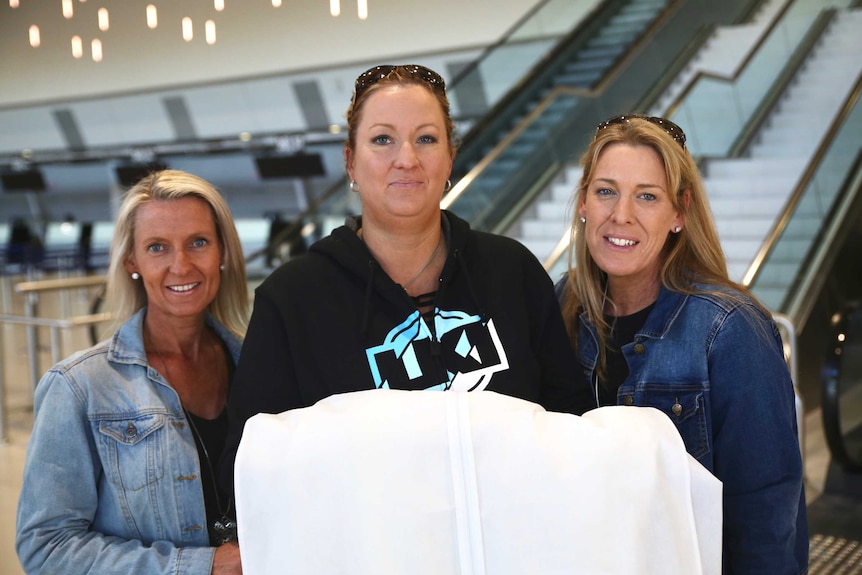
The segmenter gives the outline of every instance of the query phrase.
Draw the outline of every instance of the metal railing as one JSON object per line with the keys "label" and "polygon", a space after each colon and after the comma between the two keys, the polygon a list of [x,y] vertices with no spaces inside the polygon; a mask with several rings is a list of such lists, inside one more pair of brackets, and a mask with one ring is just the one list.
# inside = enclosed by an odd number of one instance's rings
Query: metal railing
{"label": "metal railing", "polygon": [[[25,296],[25,315],[0,313],[0,442],[5,442],[7,438],[7,420],[5,395],[5,366],[9,365],[5,357],[5,343],[4,338],[6,325],[22,325],[26,327],[27,357],[31,392],[34,391],[42,373],[39,364],[39,327],[48,328],[50,332],[50,347],[52,364],[59,362],[63,356],[61,341],[62,331],[78,327],[91,326],[111,320],[111,313],[99,313],[57,318],[48,318],[38,317],[39,296],[45,293],[60,291],[62,295],[71,290],[105,285],[106,280],[105,276],[83,276],[67,278],[22,281],[14,285],[14,291]],[[65,297],[60,297],[61,316],[67,316]]]}

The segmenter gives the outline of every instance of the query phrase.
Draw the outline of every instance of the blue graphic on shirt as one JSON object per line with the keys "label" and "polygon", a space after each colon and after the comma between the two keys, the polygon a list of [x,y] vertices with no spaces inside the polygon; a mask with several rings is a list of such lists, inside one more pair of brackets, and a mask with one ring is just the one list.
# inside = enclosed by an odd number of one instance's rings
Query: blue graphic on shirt
{"label": "blue graphic on shirt", "polygon": [[[508,360],[492,319],[483,324],[480,316],[458,311],[441,310],[436,308],[433,316],[436,339],[419,311],[415,311],[388,333],[381,344],[367,349],[366,354],[375,384],[379,388],[479,391],[486,388],[495,373],[508,369]],[[439,376],[441,363],[446,366],[445,379]]]}

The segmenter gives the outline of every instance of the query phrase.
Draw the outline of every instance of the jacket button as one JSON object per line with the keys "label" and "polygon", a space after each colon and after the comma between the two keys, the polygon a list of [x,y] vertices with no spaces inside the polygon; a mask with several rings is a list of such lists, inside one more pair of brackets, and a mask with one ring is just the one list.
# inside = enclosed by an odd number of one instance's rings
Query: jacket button
{"label": "jacket button", "polygon": [[130,422],[127,426],[125,430],[125,435],[130,438],[135,437],[137,433],[137,430],[135,426]]}
{"label": "jacket button", "polygon": [[630,395],[625,395],[623,399],[625,405],[628,406],[632,406],[634,402],[633,397]]}
{"label": "jacket button", "polygon": [[634,345],[634,353],[639,354],[639,355],[644,353],[645,351],[645,347],[643,344],[639,343]]}
{"label": "jacket button", "polygon": [[681,414],[683,410],[681,405],[677,402],[673,404],[672,408],[672,412],[677,416],[681,415]]}

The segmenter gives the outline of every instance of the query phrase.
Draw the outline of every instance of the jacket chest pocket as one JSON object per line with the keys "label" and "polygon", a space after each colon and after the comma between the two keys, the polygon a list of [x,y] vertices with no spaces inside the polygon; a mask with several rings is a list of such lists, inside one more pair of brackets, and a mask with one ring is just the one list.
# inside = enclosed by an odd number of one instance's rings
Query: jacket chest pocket
{"label": "jacket chest pocket", "polygon": [[166,416],[161,413],[125,419],[99,421],[98,429],[100,446],[106,475],[110,482],[126,490],[133,491],[139,490],[159,480],[164,475],[164,459],[166,448],[164,444],[166,440],[164,431]]}
{"label": "jacket chest pocket", "polygon": [[710,448],[706,409],[706,392],[701,388],[661,386],[661,389],[644,389],[641,405],[655,407],[665,413],[671,420],[677,428],[684,442],[687,452],[696,459],[709,452]]}

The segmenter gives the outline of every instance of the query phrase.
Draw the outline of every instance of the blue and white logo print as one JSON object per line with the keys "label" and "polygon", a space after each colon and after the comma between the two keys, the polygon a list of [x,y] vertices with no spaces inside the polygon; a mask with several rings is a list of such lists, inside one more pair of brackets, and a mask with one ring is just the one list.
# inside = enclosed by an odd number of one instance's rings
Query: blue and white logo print
{"label": "blue and white logo print", "polygon": [[[485,389],[495,373],[509,369],[508,360],[492,319],[483,324],[479,315],[469,315],[464,312],[435,309],[434,324],[439,343],[433,342],[431,332],[418,310],[389,332],[382,343],[366,350],[367,359],[377,388],[477,391]],[[441,357],[447,369],[445,379],[440,377],[438,367]],[[427,340],[428,344],[416,345]]]}

